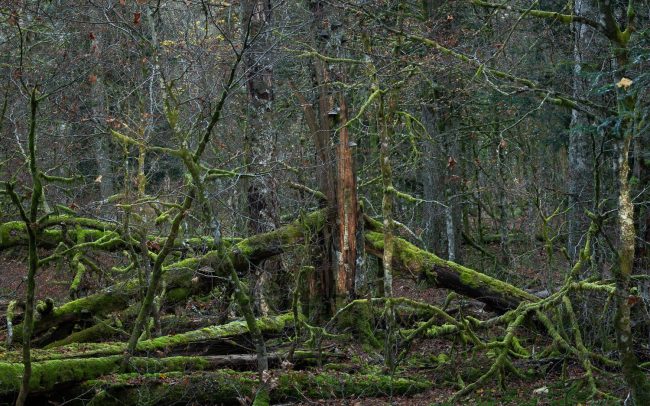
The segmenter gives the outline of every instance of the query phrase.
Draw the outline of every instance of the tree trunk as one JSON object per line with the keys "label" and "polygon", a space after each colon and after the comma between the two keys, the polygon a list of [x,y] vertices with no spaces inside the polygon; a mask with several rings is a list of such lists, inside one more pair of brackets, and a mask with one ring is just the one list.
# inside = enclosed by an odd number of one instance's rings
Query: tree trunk
{"label": "tree trunk", "polygon": [[[246,71],[248,99],[248,124],[245,140],[245,147],[248,172],[260,174],[247,181],[247,194],[249,218],[248,227],[252,235],[271,231],[279,225],[279,203],[277,193],[277,182],[269,172],[275,159],[275,136],[273,126],[272,102],[274,98],[273,83],[273,62],[271,56],[273,52],[270,39],[271,33],[272,3],[268,0],[244,0],[242,4],[242,28],[247,46],[244,58],[244,67]],[[254,269],[255,281],[252,291],[255,310],[260,314],[265,314],[269,311],[264,291],[267,287],[270,272],[282,266],[279,260],[273,260],[259,265]]]}
{"label": "tree trunk", "polygon": [[[568,226],[567,248],[571,259],[575,262],[581,246],[583,237],[589,228],[589,219],[584,211],[592,209],[593,190],[592,163],[592,140],[589,130],[590,122],[584,113],[573,108],[569,132],[568,165],[568,193],[569,209],[567,214]],[[583,67],[587,59],[587,51],[593,44],[593,33],[586,24],[577,22],[573,24],[574,38],[573,94],[574,98],[585,98],[589,90],[588,82],[583,73]],[[594,12],[590,4],[591,0],[574,0],[574,15],[591,17]]]}
{"label": "tree trunk", "polygon": [[[335,88],[335,82],[344,82],[345,78],[344,68],[321,58],[314,58],[312,67],[314,87],[318,88],[317,96],[318,114],[312,115],[318,118],[318,126],[313,130],[317,152],[317,163],[322,169],[319,179],[319,186],[327,198],[328,210],[327,222],[323,233],[324,243],[321,249],[315,273],[309,283],[311,287],[311,303],[320,302],[327,303],[324,313],[334,313],[345,297],[353,296],[356,267],[359,255],[357,244],[360,239],[356,190],[356,177],[348,130],[345,126],[347,122],[347,107],[345,103],[345,95]],[[315,35],[316,48],[320,54],[335,57],[343,57],[344,27],[341,17],[333,7],[319,0],[309,2],[313,18],[312,24]],[[335,142],[335,130],[340,129],[336,152],[332,154],[332,146]]]}
{"label": "tree trunk", "polygon": [[352,141],[349,135],[349,130],[347,126],[348,114],[345,96],[340,95],[339,101],[341,118],[337,151],[337,205],[338,245],[339,251],[335,253],[338,260],[335,275],[335,305],[337,309],[345,305],[346,301],[354,296],[355,280],[358,252],[357,242],[359,226],[358,222],[359,216],[356,189],[356,176],[352,151]]}
{"label": "tree trunk", "polygon": [[[504,312],[515,308],[523,301],[536,302],[539,298],[516,287],[471,269],[450,261],[442,259],[432,253],[425,251],[402,239],[394,237],[394,247],[393,266],[398,270],[405,271],[427,280],[434,286],[451,290],[487,304],[489,309],[499,312]],[[380,258],[383,257],[383,248],[384,240],[383,233],[368,230],[365,234],[367,252]],[[374,230],[378,230],[378,225],[373,225]]]}
{"label": "tree trunk", "polygon": [[444,256],[451,261],[459,261],[461,257],[460,245],[461,231],[461,212],[460,179],[459,156],[460,150],[458,141],[454,135],[446,130],[446,114],[451,114],[440,100],[431,105],[422,105],[421,111],[423,123],[427,132],[423,145],[423,164],[422,177],[424,200],[423,210],[424,224],[424,238],[428,250]]}
{"label": "tree trunk", "polygon": [[[107,205],[109,197],[115,194],[113,181],[114,171],[112,170],[110,148],[108,134],[100,134],[91,140],[93,152],[97,167],[97,172],[95,181],[99,186],[101,201],[101,208],[100,213],[109,219],[114,219],[114,214]],[[106,124],[105,81],[104,75],[100,71],[95,71],[91,77],[90,90],[91,96],[93,121],[97,128],[105,128]],[[91,43],[91,51],[99,61],[101,58],[102,50],[101,37],[99,33],[94,33]]]}

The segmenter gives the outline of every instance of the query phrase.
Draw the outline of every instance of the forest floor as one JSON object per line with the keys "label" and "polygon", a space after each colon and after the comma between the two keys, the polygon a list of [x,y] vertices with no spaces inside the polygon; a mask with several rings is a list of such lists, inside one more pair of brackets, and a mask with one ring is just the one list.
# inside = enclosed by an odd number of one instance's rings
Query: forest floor
{"label": "forest floor", "polygon": [[[476,351],[447,339],[417,340],[408,357],[398,368],[397,375],[423,378],[433,383],[432,388],[413,396],[392,396],[388,394],[382,397],[335,399],[306,399],[302,402],[286,403],[297,405],[349,405],[353,406],[370,405],[447,405],[449,399],[458,388],[459,382],[469,383],[475,380],[490,367],[492,360],[489,353]],[[576,362],[559,362],[540,365],[518,363],[517,367],[528,376],[524,379],[508,375],[502,384],[493,379],[457,403],[471,405],[563,405],[612,404],[611,401],[587,401],[588,392],[583,384],[583,370]],[[338,371],[373,373],[381,372],[381,358],[380,351],[356,344],[351,345],[333,341],[325,343],[328,349],[347,355],[336,367]],[[5,254],[0,257],[3,272],[0,281],[0,320],[4,321],[6,302],[22,296],[26,260],[19,255]],[[67,301],[70,276],[66,268],[47,267],[39,272],[37,283],[39,300],[49,297],[60,303]],[[394,295],[440,305],[445,301],[447,291],[422,287],[414,280],[396,279]],[[210,307],[215,303],[204,299],[190,302],[181,311],[184,315],[197,318],[197,325],[201,323],[200,319],[215,318],[216,314],[210,314]],[[617,375],[597,376],[600,389],[620,398],[625,398],[624,383]],[[544,285],[541,276],[530,267],[520,267],[513,277],[537,287]],[[490,315],[481,310],[482,306],[479,302],[463,299],[454,302],[459,309],[485,319]],[[528,340],[544,340],[531,331]],[[4,323],[0,321],[0,339],[4,339],[2,327]],[[88,286],[89,291],[97,286]],[[100,283],[96,280],[88,283]]]}

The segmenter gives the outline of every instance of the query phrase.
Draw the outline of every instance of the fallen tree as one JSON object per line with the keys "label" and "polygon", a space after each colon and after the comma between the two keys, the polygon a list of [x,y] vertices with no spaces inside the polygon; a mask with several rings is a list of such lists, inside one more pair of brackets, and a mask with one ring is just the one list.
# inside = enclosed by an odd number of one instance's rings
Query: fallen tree
{"label": "fallen tree", "polygon": [[[401,238],[394,238],[394,264],[396,268],[419,275],[424,278],[434,286],[451,290],[465,296],[484,302],[492,309],[501,312],[516,308],[521,303],[527,301],[535,302],[539,299],[535,296],[507,283],[456,263],[442,259],[433,254],[421,249]],[[368,231],[365,235],[367,251],[380,258],[382,257],[384,239],[383,234],[378,232]]]}
{"label": "fallen tree", "polygon": [[[268,233],[258,234],[231,244],[221,250],[213,250],[201,255],[178,260],[165,266],[166,289],[165,296],[167,303],[181,302],[192,295],[208,291],[222,278],[228,278],[228,271],[225,265],[229,260],[238,272],[243,273],[251,266],[271,257],[282,253],[301,242],[306,234],[320,232],[324,222],[324,211],[317,211],[303,217],[299,220]],[[444,260],[431,253],[423,250],[403,239],[395,238],[395,249],[394,260],[396,269],[408,272],[428,281],[437,287],[451,290],[485,303],[492,309],[501,312],[516,308],[522,301],[534,301],[538,298],[512,285],[452,262]],[[47,336],[36,341],[40,346],[63,339],[72,333],[73,327],[81,323],[86,326],[94,324],[94,318],[126,309],[140,298],[141,292],[140,279],[134,278],[117,284],[91,295],[65,303],[40,316],[34,323],[34,336]],[[366,231],[365,238],[367,252],[381,258],[383,250],[383,235],[378,231]],[[22,329],[19,325],[14,327],[16,341],[20,339]]]}
{"label": "fallen tree", "polygon": [[[178,403],[212,404],[218,399],[219,404],[236,405],[255,399],[258,392],[259,385],[254,374],[223,370],[211,372],[161,374],[109,376],[105,379],[87,382],[85,389],[100,390],[88,405],[119,405],[128,404],[151,405],[162,405]],[[374,374],[351,374],[339,372],[323,372],[317,373],[298,371],[283,371],[272,373],[269,393],[262,403],[258,397],[255,404],[265,404],[297,400],[354,397],[367,397],[397,395],[411,395],[428,389],[431,385],[428,381],[410,378],[398,378]]]}
{"label": "fallen tree", "polygon": [[[186,354],[194,352],[205,354],[210,353],[210,348],[217,343],[223,344],[218,351],[224,354],[224,348],[232,348],[228,352],[232,353],[234,348],[239,351],[243,348],[249,332],[246,322],[242,321],[234,321],[223,325],[205,327],[178,334],[158,337],[139,341],[136,348],[136,354],[141,355],[152,353],[177,354]],[[50,349],[34,350],[33,361],[43,361],[79,358],[102,357],[122,354],[126,348],[126,344],[122,342],[106,342],[102,343],[92,343],[74,344]],[[267,334],[279,334],[293,325],[293,314],[283,314],[278,316],[258,318],[257,323],[262,333]],[[7,352],[0,355],[0,362],[17,363],[20,355],[16,352]]]}
{"label": "fallen tree", "polygon": [[[172,303],[182,301],[192,295],[207,291],[213,287],[218,278],[227,278],[229,270],[225,265],[230,261],[237,271],[244,272],[252,265],[282,252],[300,241],[305,230],[309,228],[317,229],[324,221],[322,212],[318,211],[306,216],[300,221],[290,224],[272,232],[257,235],[241,240],[227,249],[210,251],[204,254],[176,261],[164,267],[167,287],[165,297],[167,301]],[[142,293],[140,279],[134,278],[116,284],[91,295],[65,303],[40,316],[34,323],[34,335],[41,335],[47,332],[47,338],[39,341],[41,345],[65,338],[71,333],[74,326],[80,323],[92,324],[94,317],[102,316],[128,308]],[[21,325],[15,325],[15,340],[20,340],[22,329]]]}
{"label": "fallen tree", "polygon": [[[135,370],[160,371],[181,370],[223,366],[225,361],[221,359],[206,359],[201,356],[220,354],[236,354],[249,349],[249,330],[245,321],[235,321],[224,325],[207,327],[175,335],[159,337],[138,342],[136,350],[137,357],[132,358],[131,368]],[[126,343],[120,342],[76,344],[49,350],[35,350],[32,356],[33,364],[33,371],[30,383],[30,391],[47,391],[58,385],[92,379],[119,371],[120,362],[126,349]],[[22,366],[19,352],[9,352],[0,355],[0,395],[10,394],[18,390],[21,382]],[[293,314],[284,314],[278,316],[258,319],[257,323],[261,332],[267,335],[281,333],[287,328],[293,325]],[[202,354],[198,358],[187,354]],[[180,354],[184,356],[171,357]],[[162,356],[167,358],[155,358]]]}

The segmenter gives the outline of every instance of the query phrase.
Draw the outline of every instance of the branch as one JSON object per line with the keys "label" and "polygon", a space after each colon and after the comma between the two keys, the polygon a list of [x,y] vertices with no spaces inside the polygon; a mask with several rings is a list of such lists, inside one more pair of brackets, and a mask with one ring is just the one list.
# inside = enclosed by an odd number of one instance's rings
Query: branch
{"label": "branch", "polygon": [[499,4],[487,2],[480,0],[471,0],[471,4],[482,7],[498,9],[518,12],[530,16],[555,20],[565,24],[578,23],[586,24],[599,31],[603,32],[603,26],[596,21],[583,16],[579,16],[535,9],[524,9],[504,4]]}

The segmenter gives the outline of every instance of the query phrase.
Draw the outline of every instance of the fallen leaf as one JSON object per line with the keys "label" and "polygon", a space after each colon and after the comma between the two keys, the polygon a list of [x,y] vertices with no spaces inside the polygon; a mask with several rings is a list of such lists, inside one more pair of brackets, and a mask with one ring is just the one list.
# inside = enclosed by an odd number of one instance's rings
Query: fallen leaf
{"label": "fallen leaf", "polygon": [[622,88],[625,90],[627,90],[633,83],[633,81],[631,79],[624,77],[622,78],[621,78],[619,82],[616,84],[617,88]]}

